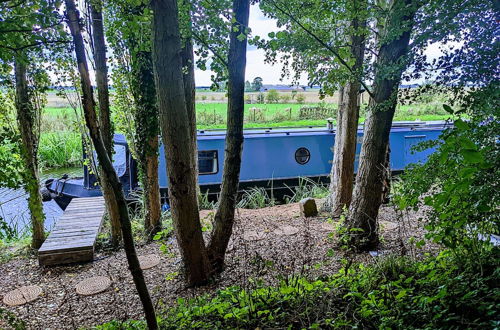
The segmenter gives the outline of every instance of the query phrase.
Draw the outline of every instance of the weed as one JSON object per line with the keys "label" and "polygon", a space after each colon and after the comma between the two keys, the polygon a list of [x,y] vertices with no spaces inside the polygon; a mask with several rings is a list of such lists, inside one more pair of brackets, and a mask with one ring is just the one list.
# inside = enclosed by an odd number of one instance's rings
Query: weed
{"label": "weed", "polygon": [[303,199],[308,197],[317,198],[323,198],[327,196],[329,192],[328,187],[309,178],[305,177],[300,177],[299,180],[298,185],[294,187],[288,187],[292,195],[286,195],[285,198],[286,203],[293,203],[298,202]]}
{"label": "weed", "polygon": [[245,191],[240,201],[238,202],[237,207],[240,208],[254,209],[268,207],[276,205],[276,202],[274,198],[270,197],[266,189],[262,187],[254,187]]}

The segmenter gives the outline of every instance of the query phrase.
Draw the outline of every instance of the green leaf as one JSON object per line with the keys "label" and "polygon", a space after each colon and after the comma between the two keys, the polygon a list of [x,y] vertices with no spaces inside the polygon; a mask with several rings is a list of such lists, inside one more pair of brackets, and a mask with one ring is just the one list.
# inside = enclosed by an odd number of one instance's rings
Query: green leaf
{"label": "green leaf", "polygon": [[466,162],[474,164],[481,163],[484,161],[483,155],[478,151],[477,150],[469,149],[463,149],[461,152],[461,153],[464,158]]}
{"label": "green leaf", "polygon": [[450,114],[453,114],[454,112],[454,111],[449,105],[445,104],[443,104],[443,109]]}
{"label": "green leaf", "polygon": [[470,128],[470,126],[465,122],[461,119],[457,119],[454,123],[457,128],[461,130],[469,130]]}

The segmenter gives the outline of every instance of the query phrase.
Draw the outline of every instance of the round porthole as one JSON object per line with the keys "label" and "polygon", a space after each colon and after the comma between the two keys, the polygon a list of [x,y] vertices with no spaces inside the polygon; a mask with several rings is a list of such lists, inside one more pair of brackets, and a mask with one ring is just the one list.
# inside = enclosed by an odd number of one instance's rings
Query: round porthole
{"label": "round porthole", "polygon": [[307,164],[310,159],[310,151],[306,148],[302,147],[298,149],[297,149],[295,153],[295,158],[296,162],[302,165]]}

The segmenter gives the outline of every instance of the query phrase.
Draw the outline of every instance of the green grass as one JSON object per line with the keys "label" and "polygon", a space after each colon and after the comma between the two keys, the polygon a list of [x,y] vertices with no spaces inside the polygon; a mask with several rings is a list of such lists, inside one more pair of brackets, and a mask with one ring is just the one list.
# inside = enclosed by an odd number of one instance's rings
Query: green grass
{"label": "green grass", "polygon": [[[46,107],[42,119],[40,149],[39,154],[42,168],[53,168],[79,165],[81,158],[81,139],[76,127],[76,114],[72,108],[54,107]],[[336,105],[323,103],[305,104],[291,103],[287,104],[245,104],[245,128],[295,127],[300,126],[326,126],[326,119],[314,119],[300,118],[300,108],[306,106],[321,106],[331,108],[332,117],[335,113]],[[440,103],[428,103],[405,106],[398,106],[394,119],[396,121],[413,121],[418,120],[425,121],[440,120],[448,118]],[[197,110],[197,128],[202,129],[226,129],[227,103],[214,103],[200,102],[196,104]],[[361,110],[360,123],[364,122],[365,118],[363,109]]]}
{"label": "green grass", "polygon": [[47,132],[41,134],[38,154],[39,158],[40,166],[42,169],[51,168],[70,167],[80,165],[82,157],[82,143],[80,134],[69,131],[57,131],[53,132]]}

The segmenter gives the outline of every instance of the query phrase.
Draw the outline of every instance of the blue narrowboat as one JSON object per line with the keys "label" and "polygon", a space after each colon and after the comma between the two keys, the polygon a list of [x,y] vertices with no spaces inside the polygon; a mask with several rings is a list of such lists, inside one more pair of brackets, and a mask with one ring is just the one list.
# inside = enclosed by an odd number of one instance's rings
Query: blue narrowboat
{"label": "blue narrowboat", "polygon": [[[248,129],[244,131],[244,141],[240,179],[240,191],[255,186],[261,186],[278,191],[288,189],[298,183],[299,178],[306,177],[319,182],[327,183],[332,164],[335,129],[329,122],[325,127],[268,128],[264,129]],[[437,139],[443,130],[451,126],[447,121],[435,121],[431,122],[394,122],[390,134],[391,153],[390,158],[392,172],[400,172],[410,163],[425,162],[429,154],[433,152],[432,148],[419,152],[414,152],[412,147],[420,142]],[[198,150],[199,183],[201,192],[216,196],[221,184],[224,159],[225,130],[198,130],[197,138]],[[64,209],[68,205],[72,198],[98,196],[102,194],[90,166],[85,165],[83,178],[72,178],[48,179],[45,185],[51,197]],[[126,196],[131,197],[131,193],[139,188],[136,162],[133,158],[123,135],[116,134],[114,138],[114,146],[113,165],[121,181]],[[159,149],[159,183],[162,196],[167,197],[168,184],[164,149],[162,144]],[[364,127],[360,126],[358,130],[358,136],[355,167],[357,167]]]}

